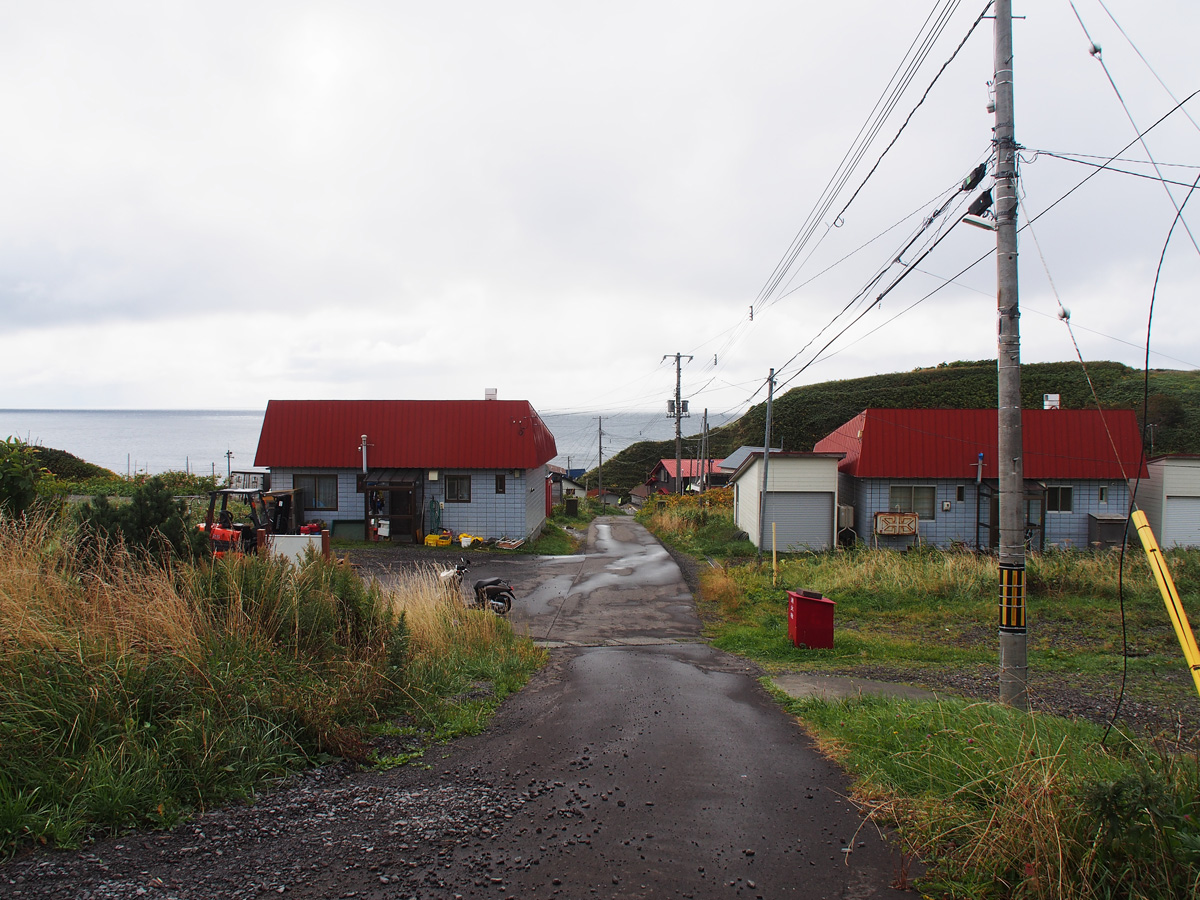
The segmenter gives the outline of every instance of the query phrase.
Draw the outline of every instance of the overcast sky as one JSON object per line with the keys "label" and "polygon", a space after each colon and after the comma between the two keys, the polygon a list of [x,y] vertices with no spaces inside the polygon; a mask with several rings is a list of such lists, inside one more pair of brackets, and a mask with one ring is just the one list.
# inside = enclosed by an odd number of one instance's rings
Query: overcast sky
{"label": "overcast sky", "polygon": [[[936,4],[931,0],[833,2],[401,2],[3,2],[0,50],[0,354],[0,408],[262,408],[270,398],[481,398],[487,386],[548,412],[661,407],[674,390],[673,353],[691,354],[683,389],[695,409],[741,410],[774,365],[789,379],[847,319],[789,362],[888,263],[961,179],[991,151],[992,20],[982,22],[839,222],[833,221],[983,9],[983,0],[960,4],[786,279],[765,299],[759,293],[805,223]],[[1085,358],[1140,364],[1155,266],[1176,210],[1159,182],[1103,171],[1039,220],[1021,236],[1022,351],[1025,362],[1074,359],[1040,254],[1073,321]],[[1091,170],[1035,151],[1112,156],[1137,134],[1066,0],[1016,3],[1016,136],[1024,151],[1022,222],[1042,212]],[[912,306],[995,244],[992,233],[960,225],[893,291],[788,386],[995,356],[994,258]],[[1200,5],[1191,0],[1103,0],[1075,0],[1137,127],[1146,128],[1176,105],[1132,45],[1180,100],[1200,88]],[[1182,228],[1173,237],[1158,289],[1151,365],[1173,369],[1200,365],[1196,308],[1200,255]],[[1200,171],[1200,129],[1176,112],[1146,138],[1164,176],[1190,184]],[[916,252],[964,211],[956,206],[913,244]],[[1124,168],[1153,175],[1136,143]],[[1184,213],[1200,241],[1200,199]],[[894,264],[870,297],[902,271]],[[1183,107],[1199,122],[1200,97]]]}

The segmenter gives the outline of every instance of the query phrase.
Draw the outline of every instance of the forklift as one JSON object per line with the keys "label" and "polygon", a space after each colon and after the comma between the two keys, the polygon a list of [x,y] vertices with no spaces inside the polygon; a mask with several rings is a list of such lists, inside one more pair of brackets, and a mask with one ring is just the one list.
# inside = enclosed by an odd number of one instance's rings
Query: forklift
{"label": "forklift", "polygon": [[251,488],[226,488],[209,492],[209,502],[204,521],[196,527],[210,537],[214,558],[224,557],[227,553],[244,554],[256,552],[258,546],[258,531],[268,534],[300,534],[302,503],[300,490],[263,491]]}

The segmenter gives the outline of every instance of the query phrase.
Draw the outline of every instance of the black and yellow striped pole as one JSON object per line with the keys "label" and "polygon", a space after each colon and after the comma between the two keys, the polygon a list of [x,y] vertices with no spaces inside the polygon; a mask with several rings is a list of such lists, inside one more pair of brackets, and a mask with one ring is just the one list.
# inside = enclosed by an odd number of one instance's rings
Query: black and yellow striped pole
{"label": "black and yellow striped pole", "polygon": [[1000,579],[1000,618],[999,625],[1001,629],[1019,633],[1026,633],[1025,582],[1025,566],[1001,563],[999,571]]}

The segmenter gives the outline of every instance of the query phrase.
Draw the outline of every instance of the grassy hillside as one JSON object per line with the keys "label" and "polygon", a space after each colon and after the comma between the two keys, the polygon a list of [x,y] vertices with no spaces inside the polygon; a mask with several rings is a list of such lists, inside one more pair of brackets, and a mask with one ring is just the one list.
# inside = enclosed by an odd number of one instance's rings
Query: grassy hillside
{"label": "grassy hillside", "polygon": [[43,446],[32,446],[31,450],[39,465],[57,477],[69,481],[80,481],[97,478],[105,478],[114,479],[118,477],[113,471],[85,461],[68,452]]}
{"label": "grassy hillside", "polygon": [[[817,441],[866,408],[993,408],[997,402],[997,372],[995,360],[947,362],[933,368],[796,387],[776,398],[772,415],[772,443],[787,450],[809,451]],[[1149,420],[1153,427],[1153,453],[1200,453],[1200,371],[1151,370]],[[1096,406],[1079,363],[1061,362],[1022,365],[1022,404],[1027,408],[1041,408],[1044,393],[1058,393],[1064,408],[1086,408]],[[658,459],[675,457],[674,440],[636,443],[604,463],[604,484],[623,491],[643,482]],[[1088,371],[1103,407],[1142,409],[1143,372],[1117,363],[1089,363]],[[762,446],[765,422],[765,402],[751,408],[736,421],[710,432],[711,453],[718,458],[743,445]],[[685,454],[692,457],[699,440],[693,436],[685,441]],[[595,484],[596,472],[587,473],[591,484]]]}

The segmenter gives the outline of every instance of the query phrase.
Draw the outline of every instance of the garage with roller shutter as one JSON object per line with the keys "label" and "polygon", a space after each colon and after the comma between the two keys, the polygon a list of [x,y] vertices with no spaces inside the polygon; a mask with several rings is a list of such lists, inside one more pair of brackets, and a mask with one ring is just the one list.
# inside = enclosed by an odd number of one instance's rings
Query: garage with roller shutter
{"label": "garage with roller shutter", "polygon": [[838,463],[845,455],[841,453],[808,453],[773,451],[766,465],[767,483],[766,498],[760,513],[759,501],[763,490],[763,452],[759,449],[749,454],[730,479],[735,491],[734,506],[735,522],[760,549],[769,551],[773,547],[781,553],[831,549],[836,543],[836,526]]}
{"label": "garage with roller shutter", "polygon": [[1162,547],[1200,547],[1200,456],[1157,456],[1148,463],[1149,478],[1138,487],[1137,501]]}

